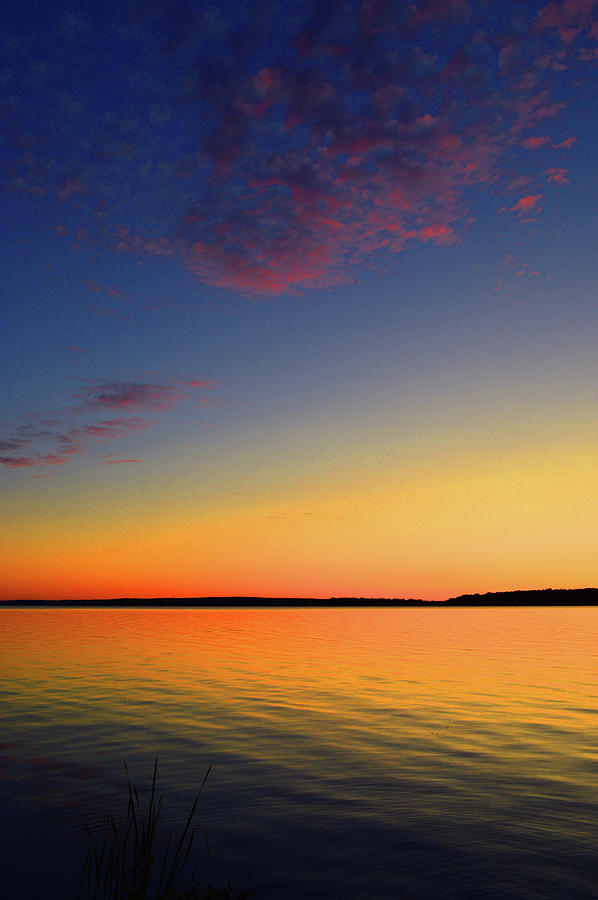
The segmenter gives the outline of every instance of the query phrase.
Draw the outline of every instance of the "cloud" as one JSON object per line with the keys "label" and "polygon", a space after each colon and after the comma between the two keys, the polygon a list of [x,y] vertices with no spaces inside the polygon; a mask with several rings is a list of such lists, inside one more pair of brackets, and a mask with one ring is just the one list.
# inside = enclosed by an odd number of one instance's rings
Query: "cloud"
{"label": "cloud", "polygon": [[[215,5],[150,0],[123,11],[117,27],[99,10],[75,40],[54,39],[51,16],[19,34],[20,66],[7,67],[8,189],[57,201],[64,219],[53,227],[67,240],[137,257],[166,257],[180,262],[203,283],[251,295],[293,293],[351,282],[359,266],[382,265],[413,242],[456,243],[468,226],[475,189],[509,191],[516,154],[523,155],[531,184],[542,174],[529,150],[570,148],[573,138],[553,146],[548,135],[524,136],[563,113],[577,69],[595,64],[596,4],[587,0],[505,5],[498,16],[492,4],[450,0],[423,0],[406,4],[398,0],[290,1],[282,17],[278,3],[240,4],[224,0]],[[110,102],[103,102],[96,89],[112,62]],[[117,409],[142,398],[108,389]],[[168,395],[149,397],[148,403],[170,405]],[[51,77],[41,78],[33,63],[43,63]],[[88,285],[90,291],[113,293],[114,289]]]}
{"label": "cloud", "polygon": [[28,457],[10,457],[0,456],[0,465],[3,465],[8,468],[18,468],[34,466],[39,464],[39,461]]}
{"label": "cloud", "polygon": [[154,422],[138,417],[121,417],[90,423],[75,424],[68,421],[69,411],[65,410],[62,417],[57,415],[54,428],[39,428],[33,423],[15,426],[12,437],[0,441],[0,449],[4,451],[31,448],[30,456],[0,456],[0,464],[10,468],[17,468],[38,465],[60,465],[68,461],[71,456],[82,453],[86,450],[90,442],[100,443],[106,440],[122,438],[138,430],[150,427]]}
{"label": "cloud", "polygon": [[[496,268],[496,272],[494,280],[494,291],[513,291],[516,283],[515,279],[544,277],[550,279],[550,274],[542,272],[536,267],[536,263],[531,263],[527,261],[523,261],[521,257],[512,253],[507,253],[500,265]],[[540,262],[540,258],[538,258],[538,266]]]}
{"label": "cloud", "polygon": [[422,241],[433,241],[440,245],[446,245],[455,243],[458,239],[453,230],[450,226],[442,225],[432,225],[422,228],[419,233],[419,236]]}
{"label": "cloud", "polygon": [[80,282],[91,293],[95,295],[102,293],[106,294],[114,299],[122,300],[125,299],[125,295],[123,291],[113,285],[105,286],[93,280],[87,279]]}
{"label": "cloud", "polygon": [[560,186],[562,186],[570,183],[570,180],[567,176],[568,174],[566,169],[560,168],[550,168],[544,172],[549,182],[553,182]]}
{"label": "cloud", "polygon": [[[158,383],[135,379],[126,381],[97,381],[83,386],[74,396],[77,403],[57,411],[32,414],[12,424],[4,423],[0,428],[0,465],[10,469],[62,465],[75,455],[85,453],[91,445],[125,438],[138,431],[152,427],[156,422],[156,417],[148,418],[145,413],[161,414],[187,399],[182,385],[206,389],[214,387],[214,382],[209,379],[195,379]],[[126,411],[135,414],[102,417],[106,410]],[[113,462],[135,462],[141,460],[127,459]]]}
{"label": "cloud", "polygon": [[514,212],[519,215],[527,213],[538,208],[537,205],[542,195],[538,194],[539,195],[527,195],[519,199],[517,203],[512,207],[510,207],[510,211]]}
{"label": "cloud", "polygon": [[101,409],[125,409],[129,410],[137,408],[155,410],[167,409],[181,400],[181,392],[179,386],[175,384],[159,384],[132,381],[128,382],[97,382],[81,390],[76,396],[80,401],[80,408],[88,410]]}
{"label": "cloud", "polygon": [[569,150],[577,141],[577,137],[570,137],[560,143],[556,145],[553,145],[553,149],[564,149]]}
{"label": "cloud", "polygon": [[596,9],[595,0],[563,0],[559,2],[552,0],[537,13],[537,18],[534,29],[539,32],[547,29],[555,30],[562,42],[567,45],[571,44],[578,38],[592,32],[595,22],[594,18]]}
{"label": "cloud", "polygon": [[138,417],[117,417],[109,420],[103,420],[94,424],[88,424],[79,429],[80,433],[95,439],[98,443],[105,439],[111,439],[123,437],[135,431],[149,427],[153,424],[153,420],[149,420]]}
{"label": "cloud", "polygon": [[215,384],[214,380],[208,379],[195,379],[193,380],[189,380],[185,383],[189,386],[193,388],[201,388],[210,390],[214,388]]}
{"label": "cloud", "polygon": [[523,140],[521,144],[526,150],[534,151],[546,145],[551,143],[551,139],[547,136],[540,136],[536,137],[530,137]]}

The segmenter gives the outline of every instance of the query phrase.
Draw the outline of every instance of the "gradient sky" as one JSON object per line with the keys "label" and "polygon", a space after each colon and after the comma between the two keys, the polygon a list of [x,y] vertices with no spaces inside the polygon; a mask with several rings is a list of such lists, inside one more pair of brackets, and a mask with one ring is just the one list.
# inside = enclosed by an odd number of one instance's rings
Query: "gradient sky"
{"label": "gradient sky", "polygon": [[598,4],[595,0],[363,2],[140,0],[136,2],[11,2],[1,36],[2,290],[0,317],[0,598],[85,598],[222,595],[423,597],[430,600],[473,591],[597,585],[598,257]]}

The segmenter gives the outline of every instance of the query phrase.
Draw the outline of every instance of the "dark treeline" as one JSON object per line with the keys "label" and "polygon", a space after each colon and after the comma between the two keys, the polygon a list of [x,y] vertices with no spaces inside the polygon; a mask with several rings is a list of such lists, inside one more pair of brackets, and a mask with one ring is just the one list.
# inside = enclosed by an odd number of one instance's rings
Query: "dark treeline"
{"label": "dark treeline", "polygon": [[556,605],[560,606],[575,605],[598,605],[598,588],[570,589],[548,589],[539,590],[523,590],[504,592],[490,592],[483,594],[466,594],[448,599],[444,604],[454,606],[540,606]]}
{"label": "dark treeline", "polygon": [[442,601],[427,601],[420,599],[349,597],[334,597],[326,599],[300,598],[226,597],[172,598],[126,598],[52,601],[34,600],[21,600],[3,601],[0,605],[24,607],[82,608],[115,607],[129,608],[142,607],[172,607],[181,608],[204,607],[209,608],[276,607],[398,607],[493,606],[567,606],[598,605],[598,588],[570,589],[552,589],[499,592],[490,592],[483,594],[465,594]]}
{"label": "dark treeline", "polygon": [[390,606],[435,605],[433,601],[426,601],[419,599],[344,597],[337,597],[325,599],[301,598],[228,597],[227,597],[199,597],[195,598],[125,598],[51,601],[35,600],[24,600],[4,601],[4,605],[31,607],[83,608],[90,607],[169,607],[184,608],[188,607],[227,608],[250,607],[339,607]]}

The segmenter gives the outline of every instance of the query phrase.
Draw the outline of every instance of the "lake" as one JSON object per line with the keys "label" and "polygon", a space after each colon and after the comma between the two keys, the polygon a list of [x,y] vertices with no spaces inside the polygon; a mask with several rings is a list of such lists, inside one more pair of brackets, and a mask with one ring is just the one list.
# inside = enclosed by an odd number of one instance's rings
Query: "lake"
{"label": "lake", "polygon": [[99,835],[106,815],[126,809],[127,793],[123,759],[145,797],[157,754],[166,830],[182,825],[209,764],[213,764],[195,815],[199,831],[205,830],[211,852],[210,862],[201,834],[196,848],[207,880],[222,888],[229,877],[236,892],[252,887],[255,900],[445,898],[586,898],[598,896],[598,607],[325,609],[0,609],[0,771],[3,898],[68,898],[71,885],[77,887],[86,849],[85,822]]}

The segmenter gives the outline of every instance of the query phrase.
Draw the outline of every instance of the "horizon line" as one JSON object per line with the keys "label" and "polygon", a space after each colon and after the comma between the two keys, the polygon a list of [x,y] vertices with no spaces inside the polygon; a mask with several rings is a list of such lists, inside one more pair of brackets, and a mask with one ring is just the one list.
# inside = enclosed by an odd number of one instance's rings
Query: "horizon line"
{"label": "horizon line", "polygon": [[559,588],[519,589],[508,591],[491,591],[483,593],[469,593],[450,597],[444,600],[428,600],[416,598],[348,596],[312,597],[272,597],[249,595],[230,595],[183,597],[123,597],[50,600],[37,598],[1,600],[0,604],[14,606],[44,606],[59,605],[63,607],[124,606],[177,606],[181,605],[234,607],[235,605],[288,607],[297,606],[375,606],[468,605],[491,605],[494,598],[501,606],[516,600],[527,601],[526,605],[559,605],[558,599],[569,600],[573,595],[582,596],[598,606],[598,588],[594,587],[579,588]]}

